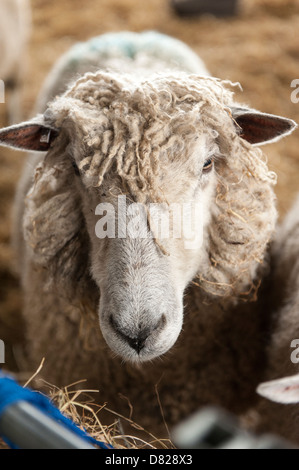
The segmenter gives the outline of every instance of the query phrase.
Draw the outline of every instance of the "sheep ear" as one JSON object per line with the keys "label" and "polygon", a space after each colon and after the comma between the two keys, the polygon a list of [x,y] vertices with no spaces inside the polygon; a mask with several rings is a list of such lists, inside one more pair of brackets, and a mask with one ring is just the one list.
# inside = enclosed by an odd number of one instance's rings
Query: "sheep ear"
{"label": "sheep ear", "polygon": [[0,145],[25,151],[37,151],[41,152],[48,151],[53,141],[58,135],[58,131],[37,123],[32,122],[29,122],[9,127],[0,130]]}
{"label": "sheep ear", "polygon": [[287,404],[299,402],[299,375],[295,375],[293,376],[267,382],[260,384],[257,389],[257,393],[264,397],[269,399],[275,402]]}
{"label": "sheep ear", "polygon": [[232,116],[237,126],[240,130],[240,137],[241,137],[253,145],[261,145],[277,141],[287,135],[291,134],[298,125],[292,120],[278,116],[264,113],[246,108],[241,108],[237,107],[235,108],[231,108]]}

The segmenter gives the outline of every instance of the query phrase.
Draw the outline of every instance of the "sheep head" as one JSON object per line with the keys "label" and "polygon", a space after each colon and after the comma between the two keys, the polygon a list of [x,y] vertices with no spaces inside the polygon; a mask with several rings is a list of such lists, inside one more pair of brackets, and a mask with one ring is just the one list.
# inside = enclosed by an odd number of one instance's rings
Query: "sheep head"
{"label": "sheep head", "polygon": [[[101,330],[106,341],[113,351],[131,362],[143,362],[164,354],[173,346],[182,328],[184,291],[192,279],[202,290],[203,295],[233,300],[250,297],[276,222],[275,198],[273,193],[274,175],[268,171],[260,150],[252,146],[276,139],[291,132],[295,126],[294,121],[242,108],[234,104],[232,93],[219,80],[182,74],[153,76],[147,79],[99,71],[79,79],[67,92],[50,103],[44,115],[29,123],[2,130],[0,143],[28,150],[47,151],[45,158],[36,169],[35,180],[26,200],[24,234],[34,262],[46,266],[54,279],[64,279],[60,284],[65,291],[69,285],[79,298],[83,292],[76,286],[84,280],[87,292],[96,292]],[[154,216],[158,213],[168,220],[167,237],[160,232]]]}

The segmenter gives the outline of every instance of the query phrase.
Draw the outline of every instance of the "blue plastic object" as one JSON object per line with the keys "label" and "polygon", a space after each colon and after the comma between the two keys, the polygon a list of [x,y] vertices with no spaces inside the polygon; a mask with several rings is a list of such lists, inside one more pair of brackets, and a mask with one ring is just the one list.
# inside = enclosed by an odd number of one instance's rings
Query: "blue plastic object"
{"label": "blue plastic object", "polygon": [[11,377],[5,374],[0,371],[0,435],[3,439],[10,447],[15,449],[26,448],[44,448],[95,449],[94,445],[102,449],[111,449],[112,447],[89,436],[87,432],[80,429],[68,418],[63,415],[51,402],[46,396],[38,392],[22,387]]}

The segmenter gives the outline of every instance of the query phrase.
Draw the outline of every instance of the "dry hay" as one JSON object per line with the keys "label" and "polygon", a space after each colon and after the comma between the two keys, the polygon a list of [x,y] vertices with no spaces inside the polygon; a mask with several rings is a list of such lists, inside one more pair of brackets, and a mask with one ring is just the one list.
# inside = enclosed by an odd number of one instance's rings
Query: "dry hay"
{"label": "dry hay", "polygon": [[[97,440],[110,445],[116,449],[171,449],[175,448],[171,440],[156,438],[153,434],[136,423],[129,417],[123,416],[108,408],[105,404],[101,405],[97,404],[93,395],[99,392],[95,390],[76,389],[80,383],[76,383],[61,389],[48,385],[49,388],[48,395],[52,401],[64,415],[68,417],[79,427],[86,430],[90,436]],[[101,412],[105,410],[114,418],[112,424],[108,425],[101,424]],[[131,428],[131,434],[125,433],[123,427],[124,423]],[[135,436],[141,433],[144,435],[145,439]]]}
{"label": "dry hay", "polygon": [[[84,389],[84,380],[59,388],[37,377],[42,369],[44,361],[43,359],[37,371],[28,379],[24,385],[26,387],[32,387],[42,391],[60,411],[65,416],[71,420],[79,428],[86,431],[91,437],[116,449],[174,449],[175,447],[170,439],[158,439],[153,434],[136,423],[132,420],[133,409],[130,403],[128,403],[130,410],[128,418],[108,408],[106,402],[99,406],[98,401],[99,390]],[[102,419],[103,412],[105,412],[105,420],[107,423],[107,415],[110,415],[109,425],[103,424]],[[0,450],[10,448],[0,438]],[[128,430],[132,433],[125,432],[124,427]],[[168,432],[167,424],[165,423]]]}

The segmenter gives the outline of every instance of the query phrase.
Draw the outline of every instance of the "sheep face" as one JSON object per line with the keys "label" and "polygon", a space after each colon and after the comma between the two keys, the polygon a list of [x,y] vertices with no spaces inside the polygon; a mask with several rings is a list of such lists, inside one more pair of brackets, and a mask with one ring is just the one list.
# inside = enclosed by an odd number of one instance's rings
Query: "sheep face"
{"label": "sheep face", "polygon": [[[255,291],[252,287],[276,222],[276,212],[272,187],[274,178],[263,161],[261,152],[247,142],[260,143],[291,132],[295,124],[289,120],[236,109],[234,114],[232,95],[218,80],[181,74],[153,76],[145,80],[130,76],[100,72],[80,78],[70,90],[50,104],[46,113],[36,121],[0,131],[0,143],[24,149],[49,151],[36,170],[34,183],[25,201],[24,235],[32,261],[48,268],[50,281],[56,282],[81,302],[84,295],[96,296],[99,319],[103,335],[112,350],[126,360],[137,363],[153,359],[165,353],[172,347],[181,331],[183,319],[183,293],[194,277],[205,295],[235,299]],[[159,232],[159,221],[166,221],[167,230]]]}
{"label": "sheep face", "polygon": [[[101,330],[106,341],[113,351],[131,362],[140,362],[152,359],[168,351],[178,338],[183,323],[183,292],[197,272],[203,258],[204,234],[210,218],[209,208],[215,192],[216,183],[214,159],[220,157],[216,138],[218,134],[211,127],[206,129],[200,126],[200,111],[196,102],[189,97],[178,104],[185,91],[182,86],[177,97],[166,81],[158,88],[149,83],[131,89],[103,74],[97,83],[88,82],[71,93],[72,97],[67,102],[65,97],[51,105],[45,115],[47,125],[61,128],[62,149],[67,148],[65,159],[75,167],[73,184],[78,194],[91,246],[90,267],[93,278],[100,292],[99,314]],[[59,140],[47,156],[49,168],[57,166]],[[161,220],[167,223],[167,234],[159,232]]]}
{"label": "sheep face", "polygon": [[78,175],[76,184],[81,195],[83,212],[91,241],[91,268],[93,277],[100,290],[99,316],[102,333],[111,349],[125,359],[136,362],[152,359],[168,351],[175,342],[181,330],[183,318],[183,294],[186,287],[196,274],[203,260],[204,248],[204,234],[210,218],[210,205],[215,192],[216,178],[210,151],[212,147],[208,137],[200,135],[183,169],[178,161],[168,161],[169,172],[159,176],[159,186],[167,203],[146,201],[137,204],[133,196],[125,192],[121,180],[113,175],[107,177],[98,189],[90,188],[82,175]]}
{"label": "sheep face", "polygon": [[[106,341],[113,351],[131,362],[140,362],[153,359],[169,350],[178,338],[183,323],[183,294],[186,287],[196,274],[203,260],[206,228],[210,219],[210,205],[215,196],[216,180],[214,162],[215,158],[221,158],[216,140],[218,133],[211,128],[201,128],[199,111],[196,102],[190,100],[177,107],[171,102],[171,94],[165,96],[165,82],[160,94],[150,86],[129,91],[114,82],[113,100],[97,109],[88,95],[88,105],[72,100],[67,115],[59,126],[62,130],[63,149],[68,141],[66,159],[75,166],[73,183],[80,197],[82,211],[88,232],[91,247],[90,266],[93,278],[100,291],[99,315],[101,330]],[[62,115],[60,106],[65,106],[64,99],[48,109],[45,116],[48,125],[55,126]],[[53,169],[58,151],[56,146],[48,155],[48,166]],[[111,90],[111,83],[105,82],[105,98]],[[161,227],[166,221],[165,233]]]}

